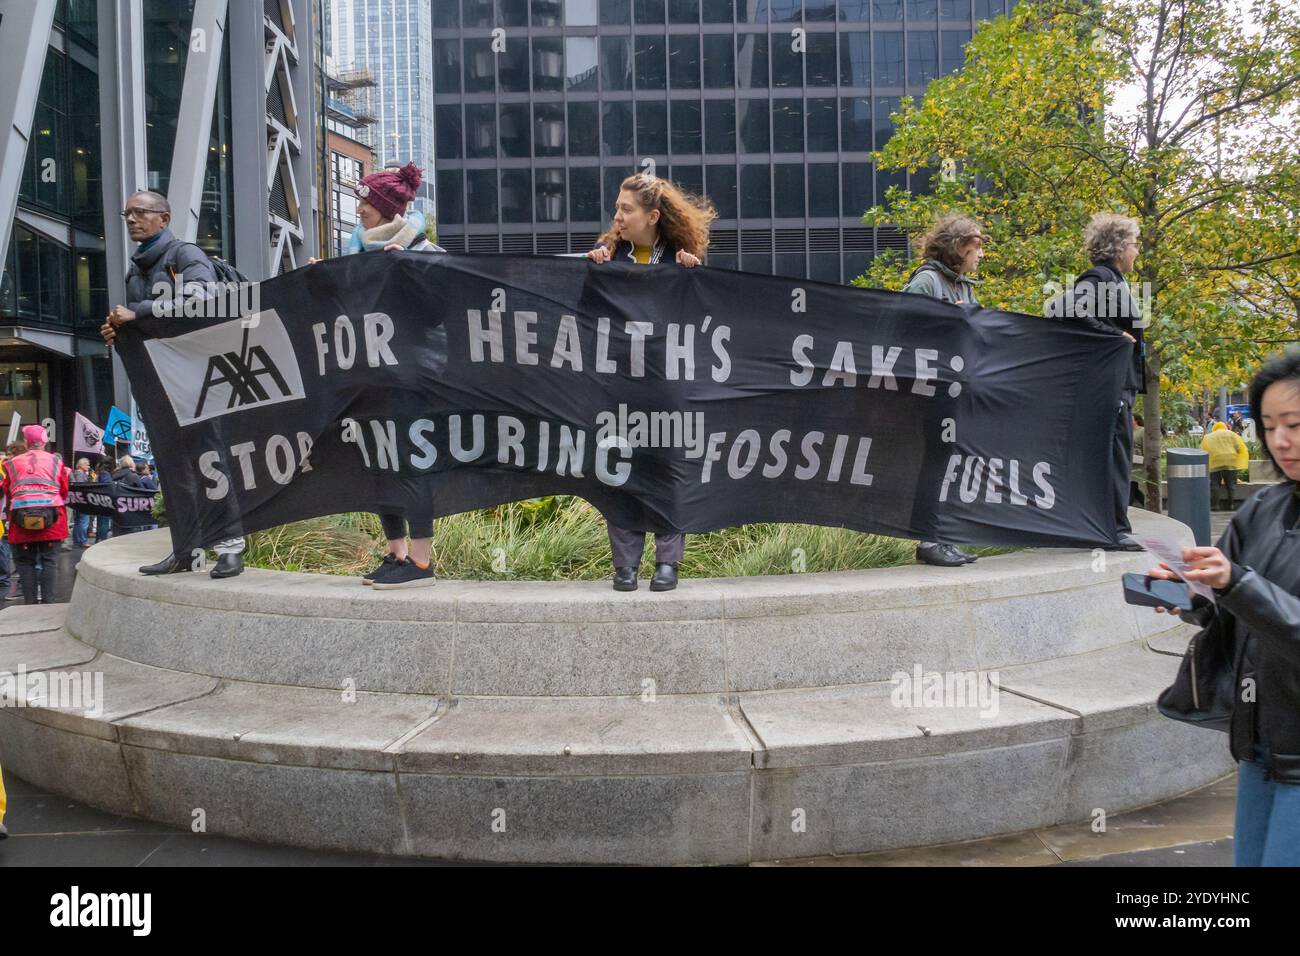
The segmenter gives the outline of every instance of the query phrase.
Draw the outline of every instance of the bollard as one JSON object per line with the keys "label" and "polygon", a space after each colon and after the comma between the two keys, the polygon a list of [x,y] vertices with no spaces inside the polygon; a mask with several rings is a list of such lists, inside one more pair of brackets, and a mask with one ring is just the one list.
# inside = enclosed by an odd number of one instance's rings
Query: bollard
{"label": "bollard", "polygon": [[1196,544],[1202,546],[1211,545],[1210,496],[1210,484],[1208,466],[1208,453],[1202,450],[1186,448],[1169,448],[1167,452],[1168,516],[1187,525],[1193,530]]}

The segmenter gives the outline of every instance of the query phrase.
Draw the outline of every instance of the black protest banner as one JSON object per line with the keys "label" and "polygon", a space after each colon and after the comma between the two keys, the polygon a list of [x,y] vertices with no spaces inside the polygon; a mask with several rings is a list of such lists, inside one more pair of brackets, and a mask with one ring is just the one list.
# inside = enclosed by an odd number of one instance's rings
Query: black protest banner
{"label": "black protest banner", "polygon": [[168,514],[177,550],[298,519],[346,511],[443,515],[546,494],[578,494],[625,528],[696,532],[760,521],[824,524],[929,540],[976,544],[1092,546],[1115,541],[1110,452],[1129,343],[1070,323],[944,303],[923,297],[702,268],[603,264],[564,258],[371,253],[322,262],[260,284],[260,312],[234,320],[147,319],[125,324],[117,342],[168,482]]}
{"label": "black protest banner", "polygon": [[157,492],[131,488],[117,482],[86,482],[74,483],[69,486],[67,505],[78,512],[99,516],[112,516],[118,526],[130,528],[149,526],[156,523],[152,513]]}

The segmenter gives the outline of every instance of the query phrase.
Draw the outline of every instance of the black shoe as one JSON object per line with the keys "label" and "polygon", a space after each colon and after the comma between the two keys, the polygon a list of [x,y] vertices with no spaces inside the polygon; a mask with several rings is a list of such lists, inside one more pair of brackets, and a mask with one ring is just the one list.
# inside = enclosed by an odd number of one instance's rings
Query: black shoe
{"label": "black shoe", "polygon": [[373,580],[372,587],[375,590],[409,588],[432,585],[436,581],[431,565],[421,568],[409,557],[400,562],[394,564],[393,568]]}
{"label": "black shoe", "polygon": [[638,585],[637,578],[637,569],[634,567],[620,567],[615,569],[615,573],[613,579],[613,589],[617,591],[627,592],[637,590]]}
{"label": "black shoe", "polygon": [[1130,534],[1126,533],[1121,533],[1118,537],[1118,542],[1112,545],[1104,546],[1102,550],[1109,551],[1115,551],[1138,552],[1145,550],[1141,544]]}
{"label": "black shoe", "polygon": [[0,824],[0,840],[8,839],[9,835],[6,827],[2,824]]}
{"label": "black shoe", "polygon": [[218,556],[217,562],[210,572],[210,577],[216,579],[230,578],[241,574],[244,569],[244,563],[241,554],[223,554]]}
{"label": "black shoe", "polygon": [[146,575],[157,575],[187,572],[192,571],[191,562],[174,554],[170,554],[165,559],[152,565],[142,566],[138,569],[139,573]]}
{"label": "black shoe", "polygon": [[362,577],[362,584],[368,586],[373,584],[376,578],[385,575],[398,566],[399,562],[394,554],[390,553],[386,555],[381,563]]}
{"label": "black shoe", "polygon": [[953,546],[953,550],[960,556],[965,559],[967,563],[973,563],[978,560],[978,556],[961,548]]}
{"label": "black shoe", "polygon": [[676,588],[678,581],[676,564],[668,563],[657,563],[650,585],[650,590],[656,592],[668,591]]}
{"label": "black shoe", "polygon": [[934,566],[949,567],[955,567],[964,566],[967,561],[954,546],[929,542],[918,544],[917,551],[917,560],[922,563]]}

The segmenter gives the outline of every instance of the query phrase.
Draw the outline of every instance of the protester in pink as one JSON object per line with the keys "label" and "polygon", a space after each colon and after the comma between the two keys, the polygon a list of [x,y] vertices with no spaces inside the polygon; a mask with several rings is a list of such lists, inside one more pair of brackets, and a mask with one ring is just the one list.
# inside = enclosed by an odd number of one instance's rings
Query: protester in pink
{"label": "protester in pink", "polygon": [[54,603],[56,559],[59,543],[68,537],[66,504],[71,472],[59,456],[43,449],[48,439],[44,428],[39,425],[28,425],[21,430],[29,450],[13,457],[6,463],[0,489],[6,497],[10,539],[25,604],[38,604],[38,574],[36,566],[40,559],[39,595],[43,603]]}

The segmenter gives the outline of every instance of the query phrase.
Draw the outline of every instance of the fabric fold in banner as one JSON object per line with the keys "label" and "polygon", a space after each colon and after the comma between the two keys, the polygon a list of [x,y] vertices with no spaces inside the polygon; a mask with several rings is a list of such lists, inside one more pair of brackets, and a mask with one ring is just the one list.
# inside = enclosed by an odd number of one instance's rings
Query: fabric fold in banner
{"label": "fabric fold in banner", "polygon": [[261,283],[259,314],[236,320],[142,319],[123,326],[117,343],[164,474],[172,534],[177,552],[290,521],[344,511],[449,514],[547,494],[580,495],[625,529],[697,532],[755,522],[813,523],[927,540],[990,545],[1096,546],[1116,540],[1109,461],[1129,343],[1064,321],[951,305],[918,296],[678,265],[640,267],[551,258],[384,253],[329,260]]}

